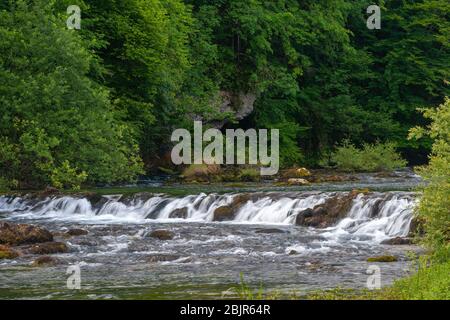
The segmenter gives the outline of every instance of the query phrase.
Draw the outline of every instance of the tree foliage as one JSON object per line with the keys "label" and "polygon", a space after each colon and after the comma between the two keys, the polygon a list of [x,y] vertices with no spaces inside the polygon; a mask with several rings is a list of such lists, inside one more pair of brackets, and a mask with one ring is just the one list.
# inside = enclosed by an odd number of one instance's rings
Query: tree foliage
{"label": "tree foliage", "polygon": [[412,129],[410,133],[410,138],[421,138],[425,135],[429,136],[434,140],[429,165],[420,169],[419,172],[425,179],[428,184],[422,189],[423,193],[417,211],[420,218],[424,219],[424,224],[426,233],[424,241],[429,248],[433,249],[436,257],[444,260],[448,259],[450,252],[450,99],[446,98],[445,102],[436,109],[422,109],[424,116],[432,121],[428,128],[418,127]]}
{"label": "tree foliage", "polygon": [[91,183],[98,182],[106,183],[133,180],[141,171],[141,162],[136,145],[130,135],[127,124],[116,121],[111,108],[107,90],[88,77],[94,60],[82,40],[73,30],[67,30],[61,20],[51,13],[52,7],[43,1],[37,1],[30,5],[23,1],[16,1],[8,10],[0,11],[0,103],[1,107],[0,124],[0,175],[11,181],[17,181],[21,187],[36,187],[51,183],[51,176],[58,175],[60,180],[67,167],[76,176],[85,176]]}
{"label": "tree foliage", "polygon": [[[108,183],[132,180],[142,171],[142,159],[148,172],[160,165],[171,146],[170,135],[175,128],[191,128],[194,120],[204,120],[205,127],[280,128],[281,165],[318,165],[321,159],[346,139],[357,148],[376,143],[394,143],[411,163],[423,162],[431,146],[431,138],[415,141],[406,139],[408,129],[416,125],[426,125],[428,120],[415,110],[420,106],[436,107],[450,94],[450,3],[446,0],[403,0],[381,1],[382,21],[380,30],[369,30],[366,26],[368,0],[284,0],[272,1],[250,0],[75,0],[82,10],[82,30],[66,30],[67,7],[73,0],[22,0],[16,1],[2,0],[0,4],[0,100],[2,111],[0,118],[0,185],[26,188],[31,182],[41,185],[50,183],[65,172],[71,179],[86,173],[86,183]],[[257,99],[250,105],[251,113],[243,118],[236,118],[242,105],[237,96],[249,94]],[[231,97],[231,108],[224,108],[225,97]]]}

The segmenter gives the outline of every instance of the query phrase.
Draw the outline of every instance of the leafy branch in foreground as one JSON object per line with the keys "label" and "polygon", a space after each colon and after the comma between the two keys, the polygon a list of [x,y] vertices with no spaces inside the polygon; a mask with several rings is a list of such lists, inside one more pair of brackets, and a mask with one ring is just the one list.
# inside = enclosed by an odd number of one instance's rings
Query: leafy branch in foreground
{"label": "leafy branch in foreground", "polygon": [[446,261],[449,259],[450,243],[450,99],[446,98],[444,103],[435,109],[422,109],[424,116],[433,121],[427,128],[417,127],[410,131],[410,138],[421,138],[427,135],[434,140],[429,165],[418,169],[419,174],[424,178],[427,183],[422,189],[423,194],[415,213],[424,220],[425,235],[422,242],[433,251],[433,256],[440,261]]}

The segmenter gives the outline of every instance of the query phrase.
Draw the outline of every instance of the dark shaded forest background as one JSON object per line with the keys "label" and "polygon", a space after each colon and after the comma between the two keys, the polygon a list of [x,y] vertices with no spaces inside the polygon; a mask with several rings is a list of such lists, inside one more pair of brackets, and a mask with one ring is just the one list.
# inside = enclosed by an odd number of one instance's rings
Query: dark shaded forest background
{"label": "dark shaded forest background", "polygon": [[[170,163],[167,156],[171,149],[170,135],[175,128],[191,128],[194,120],[202,120],[206,126],[221,128],[280,128],[281,163],[285,167],[297,165],[316,167],[339,144],[347,140],[359,147],[365,143],[392,142],[411,165],[426,163],[432,139],[407,140],[410,127],[427,124],[418,107],[438,107],[450,93],[450,2],[446,0],[405,0],[377,1],[382,10],[381,30],[368,30],[366,9],[374,1],[358,0],[245,1],[237,0],[20,0],[16,1],[0,0],[0,186],[11,188],[34,188],[70,179],[91,184],[128,182],[142,174],[154,172]],[[82,10],[81,30],[67,30],[67,6],[77,4]]]}

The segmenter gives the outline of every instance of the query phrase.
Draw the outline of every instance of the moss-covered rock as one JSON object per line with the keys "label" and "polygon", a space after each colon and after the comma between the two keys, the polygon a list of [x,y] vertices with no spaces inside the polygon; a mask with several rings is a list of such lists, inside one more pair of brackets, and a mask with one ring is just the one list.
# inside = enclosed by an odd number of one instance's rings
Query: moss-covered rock
{"label": "moss-covered rock", "polygon": [[19,256],[19,253],[8,246],[4,245],[0,245],[0,260],[5,259],[13,259]]}
{"label": "moss-covered rock", "polygon": [[7,222],[0,222],[0,244],[14,245],[31,244],[37,243],[48,242],[53,241],[53,235],[46,229],[26,224],[15,224]]}
{"label": "moss-covered rock", "polygon": [[369,257],[366,262],[395,262],[399,260],[394,256],[390,255],[384,255],[380,256]]}

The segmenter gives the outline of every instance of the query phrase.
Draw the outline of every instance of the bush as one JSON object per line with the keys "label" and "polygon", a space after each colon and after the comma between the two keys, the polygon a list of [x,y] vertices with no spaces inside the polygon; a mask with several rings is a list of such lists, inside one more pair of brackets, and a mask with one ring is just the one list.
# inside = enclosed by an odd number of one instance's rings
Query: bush
{"label": "bush", "polygon": [[346,139],[341,146],[337,147],[328,160],[321,162],[327,166],[333,166],[340,170],[347,171],[365,171],[369,172],[389,170],[406,166],[406,161],[396,152],[394,143],[388,143],[364,144],[362,149],[359,149],[352,144]]}
{"label": "bush", "polygon": [[88,175],[83,171],[79,172],[76,168],[71,167],[69,161],[65,160],[60,167],[54,169],[51,175],[51,181],[53,186],[59,189],[65,188],[69,188],[73,190],[79,190],[82,183],[86,181]]}
{"label": "bush", "polygon": [[429,248],[433,250],[434,257],[441,261],[448,260],[450,248],[450,99],[446,98],[444,103],[438,109],[423,109],[424,116],[432,121],[428,128],[422,128],[418,127],[411,130],[410,134],[410,138],[420,138],[426,135],[434,139],[429,165],[418,169],[418,173],[424,178],[427,183],[422,189],[423,193],[419,204],[416,209],[417,215],[424,220],[425,235],[423,239],[424,244]]}

